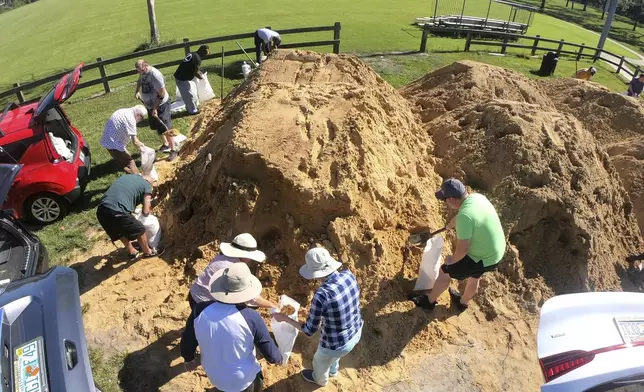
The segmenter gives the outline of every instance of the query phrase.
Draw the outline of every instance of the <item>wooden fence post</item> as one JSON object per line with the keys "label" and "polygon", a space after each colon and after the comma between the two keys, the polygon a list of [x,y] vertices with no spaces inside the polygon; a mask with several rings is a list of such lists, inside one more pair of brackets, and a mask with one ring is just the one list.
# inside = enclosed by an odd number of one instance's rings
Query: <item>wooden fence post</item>
{"label": "wooden fence post", "polygon": [[184,50],[186,57],[189,54],[191,50],[190,49],[189,39],[187,38],[183,38]]}
{"label": "wooden fence post", "polygon": [[565,42],[563,39],[561,39],[557,50],[557,57],[561,56],[560,55],[560,53],[562,49]]}
{"label": "wooden fence post", "polygon": [[426,45],[428,37],[428,30],[427,25],[424,25],[423,31],[421,39],[420,48],[419,52],[423,53],[426,52]]}
{"label": "wooden fence post", "polygon": [[341,23],[339,22],[335,22],[334,27],[334,41],[336,41],[333,45],[333,53],[338,54],[340,53],[340,41]]}
{"label": "wooden fence post", "polygon": [[585,43],[582,43],[578,53],[577,56],[576,61],[580,61],[581,57],[582,57],[582,53],[585,47]]}
{"label": "wooden fence post", "polygon": [[97,63],[99,63],[99,70],[103,85],[105,93],[110,93],[111,89],[109,85],[109,81],[105,79],[107,75],[106,72],[105,67],[102,63],[103,59],[101,57],[97,57],[99,58],[96,58]]}
{"label": "wooden fence post", "polygon": [[501,49],[501,54],[505,54],[507,49],[508,38],[506,35],[503,40],[502,46]]}
{"label": "wooden fence post", "polygon": [[622,56],[620,60],[619,64],[616,71],[616,74],[620,74],[621,70],[622,70],[623,64],[625,60],[624,56]]}
{"label": "wooden fence post", "polygon": [[[23,93],[22,90],[20,90],[16,92],[16,93],[19,103],[21,103],[21,104],[25,102],[25,98]],[[21,83],[17,82],[13,84],[13,88],[20,87],[20,84]]]}
{"label": "wooden fence post", "polygon": [[224,101],[223,100],[224,96],[224,84],[225,68],[224,61],[225,51],[224,46],[222,46],[221,59],[221,93],[220,100]]}
{"label": "wooden fence post", "polygon": [[536,35],[535,40],[533,44],[532,51],[531,50],[531,54],[533,57],[536,53],[538,45],[540,39],[540,35]]}
{"label": "wooden fence post", "polygon": [[471,32],[468,32],[467,34],[465,46],[464,51],[469,53],[471,44],[472,36]]}

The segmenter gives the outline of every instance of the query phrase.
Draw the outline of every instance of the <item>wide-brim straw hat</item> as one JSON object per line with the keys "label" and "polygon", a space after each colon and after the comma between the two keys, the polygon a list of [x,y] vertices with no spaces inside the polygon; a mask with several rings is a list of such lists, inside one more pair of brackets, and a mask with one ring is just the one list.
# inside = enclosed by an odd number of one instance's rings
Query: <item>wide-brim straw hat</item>
{"label": "wide-brim straw hat", "polygon": [[211,280],[210,290],[213,297],[216,301],[228,304],[238,304],[247,302],[254,299],[260,295],[262,290],[262,285],[258,278],[253,276],[248,266],[244,263],[234,263],[228,267],[221,269],[214,274]]}
{"label": "wide-brim straw hat", "polygon": [[306,279],[314,279],[326,277],[334,272],[342,266],[342,263],[335,260],[325,248],[318,247],[310,250],[306,253],[305,258],[306,264],[301,267],[299,271],[300,275]]}
{"label": "wide-brim straw hat", "polygon": [[225,256],[239,258],[247,258],[261,263],[266,260],[266,255],[257,249],[257,242],[251,234],[247,233],[238,234],[231,243],[221,243],[220,250]]}

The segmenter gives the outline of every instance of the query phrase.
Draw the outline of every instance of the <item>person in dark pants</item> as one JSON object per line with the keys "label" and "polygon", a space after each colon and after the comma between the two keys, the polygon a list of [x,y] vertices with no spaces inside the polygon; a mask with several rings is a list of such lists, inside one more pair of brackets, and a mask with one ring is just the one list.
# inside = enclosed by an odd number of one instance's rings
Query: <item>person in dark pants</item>
{"label": "person in dark pants", "polygon": [[203,79],[203,74],[200,70],[200,67],[202,59],[210,54],[209,46],[203,45],[195,52],[188,53],[177,69],[174,74],[175,80],[183,101],[186,106],[187,113],[194,115],[199,113],[197,105],[197,97],[195,97],[191,89],[190,83],[194,78]]}
{"label": "person in dark pants", "polygon": [[644,89],[644,73],[641,73],[638,78],[633,78],[629,84],[628,90],[627,91],[627,95],[629,96],[636,97],[637,99]]}
{"label": "person in dark pants", "polygon": [[268,363],[277,364],[282,362],[283,358],[260,314],[244,304],[260,295],[262,288],[260,281],[254,277],[245,263],[234,263],[228,267],[220,270],[213,276],[210,287],[214,302],[209,304],[201,303],[194,311],[199,313],[195,318],[194,328],[197,342],[201,349],[201,363],[211,383],[215,385],[215,390],[225,392],[262,392],[264,382],[260,364],[255,355],[255,349],[261,353]]}
{"label": "person in dark pants", "polygon": [[262,60],[262,53],[267,55],[273,50],[281,45],[281,38],[280,34],[276,32],[266,28],[262,28],[257,30],[254,35],[254,41],[256,53],[256,60],[257,64],[261,64]]}
{"label": "person in dark pants", "polygon": [[137,240],[145,258],[160,256],[164,252],[161,248],[154,249],[149,246],[144,226],[132,215],[138,205],[143,204],[142,213],[145,217],[150,213],[152,188],[150,182],[137,174],[126,174],[115,180],[105,193],[98,206],[96,215],[100,224],[112,242],[120,240],[128,251],[131,260],[138,256],[138,252],[132,242]]}

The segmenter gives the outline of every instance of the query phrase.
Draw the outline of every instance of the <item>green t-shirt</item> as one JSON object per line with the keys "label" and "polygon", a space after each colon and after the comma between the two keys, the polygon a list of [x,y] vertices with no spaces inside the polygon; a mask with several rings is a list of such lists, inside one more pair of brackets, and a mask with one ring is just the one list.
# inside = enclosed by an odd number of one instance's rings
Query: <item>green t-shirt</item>
{"label": "green t-shirt", "polygon": [[113,211],[125,213],[133,213],[138,205],[143,203],[144,198],[146,194],[152,194],[152,186],[142,176],[135,174],[127,174],[120,177],[115,181],[112,184],[106,192],[101,200],[100,205]]}
{"label": "green t-shirt", "polygon": [[494,207],[484,195],[480,194],[470,194],[463,202],[456,217],[456,227],[457,239],[470,240],[470,246],[468,252],[468,256],[477,262],[482,260],[484,266],[490,266],[499,262],[502,258],[505,252],[506,242],[502,227],[497,213]]}

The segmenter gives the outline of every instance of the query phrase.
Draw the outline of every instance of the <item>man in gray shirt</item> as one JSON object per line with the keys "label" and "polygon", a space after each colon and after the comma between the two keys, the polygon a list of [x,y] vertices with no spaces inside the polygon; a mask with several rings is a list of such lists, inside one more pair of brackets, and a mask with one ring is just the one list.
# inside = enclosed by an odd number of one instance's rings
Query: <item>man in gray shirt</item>
{"label": "man in gray shirt", "polygon": [[171,104],[168,93],[165,87],[165,81],[162,73],[155,68],[149,65],[145,60],[141,59],[136,62],[135,67],[140,76],[137,83],[135,97],[143,102],[147,109],[151,129],[156,130],[163,140],[163,144],[159,149],[160,152],[169,152],[168,162],[174,160],[177,155],[172,137]]}

